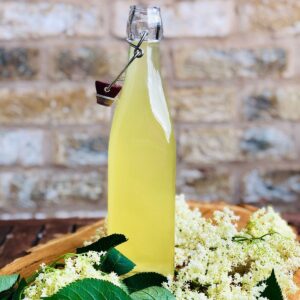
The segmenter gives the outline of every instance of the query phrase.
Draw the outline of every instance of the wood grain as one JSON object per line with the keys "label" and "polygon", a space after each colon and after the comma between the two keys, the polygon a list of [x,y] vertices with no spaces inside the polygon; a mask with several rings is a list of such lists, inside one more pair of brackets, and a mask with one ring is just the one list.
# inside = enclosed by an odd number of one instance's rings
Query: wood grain
{"label": "wood grain", "polygon": [[43,244],[63,234],[72,233],[76,232],[80,227],[91,224],[99,220],[90,218],[86,219],[70,218],[68,219],[50,219],[38,220],[34,219],[26,220],[0,220],[0,268],[1,268],[15,259],[22,256],[26,255],[29,249],[36,245]]}
{"label": "wood grain", "polygon": [[[50,263],[65,253],[72,252],[78,247],[82,246],[83,242],[91,238],[99,227],[103,226],[105,220],[101,220],[90,225],[86,226],[71,234],[67,234],[55,239],[51,240],[45,244],[39,245],[28,250],[28,254],[15,260],[0,270],[0,274],[6,274],[19,273],[21,276],[26,277],[30,276],[38,268],[41,263]],[[215,210],[221,210],[226,206],[233,210],[236,214],[240,216],[240,220],[238,223],[239,228],[245,227],[251,215],[257,208],[250,206],[234,206],[222,202],[210,204],[211,203],[201,203],[194,201],[190,201],[190,207],[200,209],[204,217],[210,218]],[[300,286],[300,270],[295,275],[295,282]],[[289,297],[289,300],[300,300],[300,292],[295,295]],[[51,228],[44,228],[44,234],[49,234],[56,229],[49,227]],[[33,227],[29,227],[29,230],[34,231]],[[13,250],[15,245],[11,245]]]}
{"label": "wood grain", "polygon": [[17,259],[0,270],[0,274],[7,274],[18,273],[25,277],[29,276],[38,269],[41,263],[49,263],[55,260],[62,255],[69,252],[74,252],[76,248],[82,245],[84,241],[89,239],[95,232],[97,228],[103,226],[104,221],[102,220],[87,226],[80,229],[76,232],[72,234],[67,234],[60,237],[52,240],[43,245],[39,245],[28,250],[28,254],[25,256]]}

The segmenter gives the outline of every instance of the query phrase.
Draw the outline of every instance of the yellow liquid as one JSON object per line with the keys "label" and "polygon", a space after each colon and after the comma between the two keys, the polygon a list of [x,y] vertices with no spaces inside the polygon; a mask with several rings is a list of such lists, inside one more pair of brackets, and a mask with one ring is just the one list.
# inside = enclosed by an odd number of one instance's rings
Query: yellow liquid
{"label": "yellow liquid", "polygon": [[134,61],[127,71],[126,78],[114,115],[109,144],[108,187],[108,228],[109,234],[116,233],[123,233],[130,240],[117,248],[137,265],[134,271],[138,272],[145,271],[155,271],[166,275],[174,272],[175,183],[176,155],[173,129],[161,81],[159,61],[159,44],[155,42],[144,42],[142,47],[144,51],[144,56]]}

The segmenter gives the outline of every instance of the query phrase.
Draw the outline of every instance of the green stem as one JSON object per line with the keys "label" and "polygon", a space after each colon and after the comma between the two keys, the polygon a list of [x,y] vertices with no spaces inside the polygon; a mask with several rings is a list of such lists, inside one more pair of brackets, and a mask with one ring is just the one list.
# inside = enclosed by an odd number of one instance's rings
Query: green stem
{"label": "green stem", "polygon": [[235,242],[242,242],[246,241],[251,243],[252,242],[257,241],[255,240],[264,241],[265,236],[270,236],[274,234],[277,234],[277,232],[271,232],[266,234],[265,234],[259,237],[256,237],[252,235],[250,235],[250,237],[239,235],[233,237],[232,240]]}

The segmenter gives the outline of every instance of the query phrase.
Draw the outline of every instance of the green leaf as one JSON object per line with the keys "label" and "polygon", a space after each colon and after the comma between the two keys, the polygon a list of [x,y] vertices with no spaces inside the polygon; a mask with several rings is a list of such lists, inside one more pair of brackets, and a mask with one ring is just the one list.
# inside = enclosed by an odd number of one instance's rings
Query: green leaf
{"label": "green leaf", "polygon": [[160,287],[150,287],[148,288],[147,288],[131,294],[132,300],[176,300],[175,296],[168,291],[167,289]]}
{"label": "green leaf", "polygon": [[26,282],[29,286],[32,282],[36,281],[35,280],[41,272],[41,270],[39,270],[37,271],[30,276],[26,278]]}
{"label": "green leaf", "polygon": [[270,276],[267,280],[260,283],[260,285],[263,283],[267,285],[266,289],[264,291],[261,296],[262,297],[264,297],[270,300],[284,300],[281,289],[277,281],[276,276],[274,270],[272,270],[272,272]]}
{"label": "green leaf", "polygon": [[125,279],[123,281],[126,285],[127,286],[130,293],[131,293],[151,287],[156,286],[161,287],[163,282],[164,282],[168,281],[166,277],[160,274],[153,272],[146,272],[142,273],[139,273]]}
{"label": "green leaf", "polygon": [[132,300],[129,295],[127,295],[125,291],[113,284],[107,281],[94,279],[83,279],[72,283],[58,291],[55,295],[45,298],[41,299],[54,300]]}
{"label": "green leaf", "polygon": [[131,271],[135,266],[135,264],[125,256],[122,254],[117,250],[113,248],[107,252],[107,253],[102,263],[100,268],[102,271],[107,273],[114,272],[119,275],[123,275]]}
{"label": "green leaf", "polygon": [[121,281],[120,284],[120,288],[125,292],[127,293],[125,294],[129,294],[129,291],[126,285]]}
{"label": "green leaf", "polygon": [[77,253],[85,253],[89,251],[96,251],[98,252],[103,251],[107,251],[112,248],[117,246],[127,241],[127,239],[124,235],[120,234],[113,234],[102,238],[95,242],[87,246],[83,247],[77,249]]}
{"label": "green leaf", "polygon": [[0,293],[8,290],[13,287],[16,283],[19,277],[19,274],[13,274],[11,275],[1,275],[0,278]]}
{"label": "green leaf", "polygon": [[25,279],[21,279],[21,280],[18,286],[13,295],[12,300],[20,300],[22,299],[22,295],[24,290],[27,285],[27,283]]}
{"label": "green leaf", "polygon": [[11,292],[3,292],[2,294],[1,292],[0,299],[3,300],[11,300],[12,299],[11,296]]}

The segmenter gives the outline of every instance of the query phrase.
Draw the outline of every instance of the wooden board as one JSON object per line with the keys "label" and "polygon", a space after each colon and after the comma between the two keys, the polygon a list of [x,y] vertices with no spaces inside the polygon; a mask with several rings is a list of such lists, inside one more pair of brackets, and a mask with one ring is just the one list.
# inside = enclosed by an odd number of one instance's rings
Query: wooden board
{"label": "wooden board", "polygon": [[0,220],[0,269],[17,258],[26,255],[28,250],[29,249],[40,244],[44,244],[49,241],[63,234],[72,233],[77,231],[82,227],[93,223],[99,220],[90,218],[86,219],[71,218],[67,219],[62,219],[22,220]]}
{"label": "wooden board", "polygon": [[[21,276],[26,277],[30,276],[38,268],[41,263],[50,263],[62,255],[68,252],[74,252],[74,250],[82,245],[84,241],[90,239],[95,234],[96,230],[104,224],[104,220],[101,220],[90,225],[86,226],[71,234],[67,234],[55,239],[51,240],[45,244],[34,247],[28,250],[28,254],[15,260],[0,270],[0,274],[6,274],[19,273]],[[221,210],[226,206],[233,210],[236,214],[240,216],[240,220],[238,224],[240,228],[244,227],[247,223],[251,215],[256,209],[255,207],[247,206],[234,206],[223,203],[216,203],[212,204],[208,203],[202,203],[190,201],[190,206],[193,208],[199,208],[205,218],[210,218],[215,210]],[[295,282],[297,282],[300,288],[300,270],[295,276]],[[300,300],[300,291],[298,294],[290,297],[289,300]],[[11,246],[12,252],[15,244]],[[29,230],[33,230],[30,226]],[[9,231],[9,228],[5,229]],[[26,236],[24,236],[25,240]]]}

